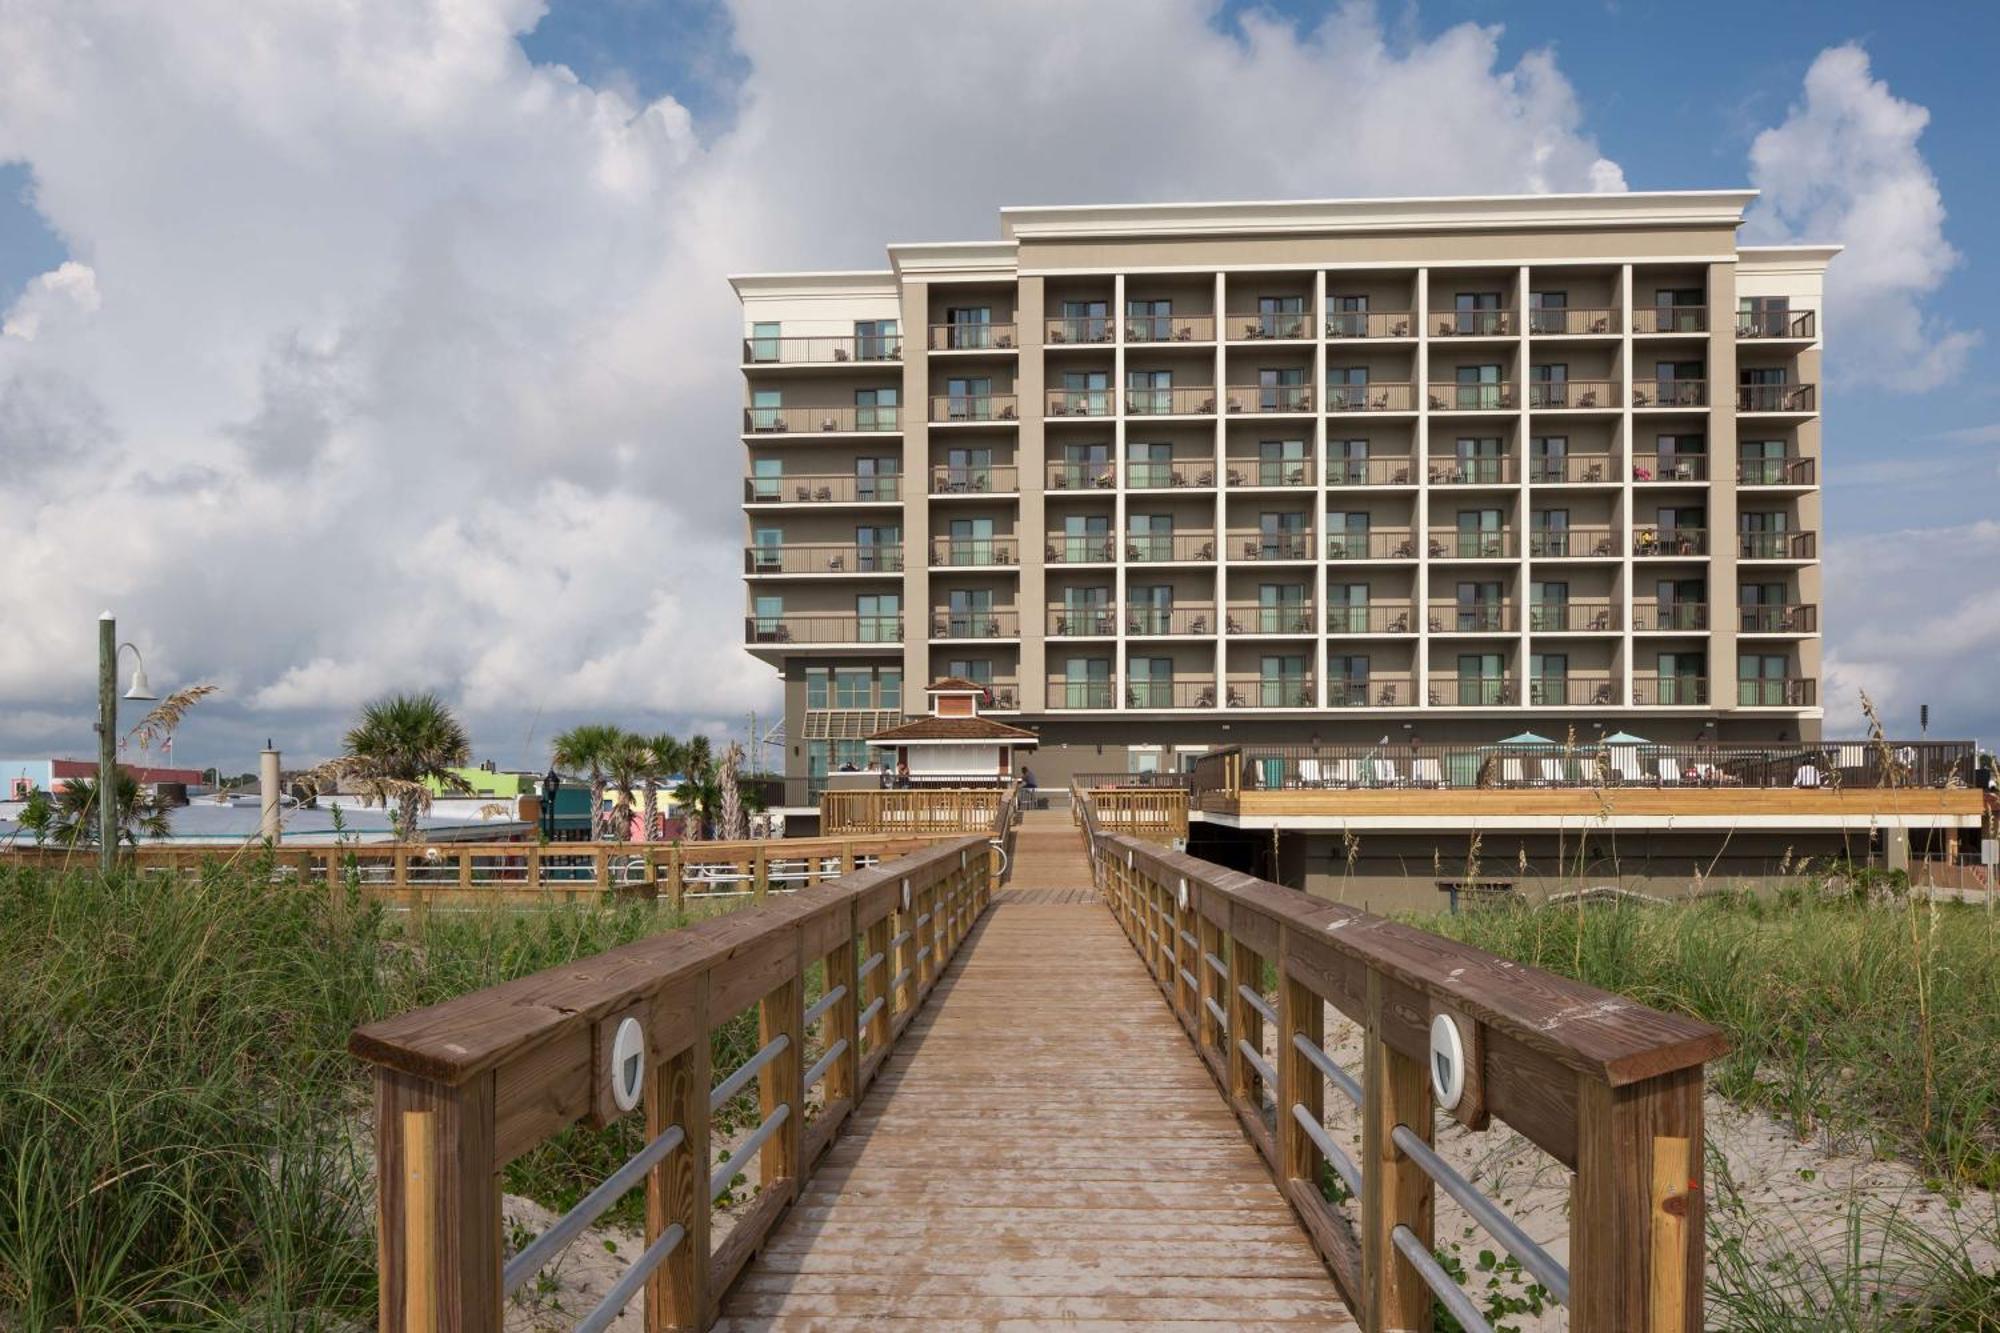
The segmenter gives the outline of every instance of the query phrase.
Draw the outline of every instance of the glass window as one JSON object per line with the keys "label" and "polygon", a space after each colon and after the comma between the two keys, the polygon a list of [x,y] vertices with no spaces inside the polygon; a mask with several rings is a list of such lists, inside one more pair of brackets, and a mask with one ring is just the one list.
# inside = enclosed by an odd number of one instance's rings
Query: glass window
{"label": "glass window", "polygon": [[892,359],[900,355],[900,343],[897,320],[857,320],[854,326],[855,354],[858,360],[879,360]]}
{"label": "glass window", "polygon": [[824,709],[829,707],[829,689],[830,673],[827,667],[808,667],[805,674],[806,684],[806,708],[811,709]]}
{"label": "glass window", "polygon": [[752,327],[751,351],[750,360],[761,364],[779,361],[781,344],[780,340],[781,326],[780,322],[755,322]]}
{"label": "glass window", "polygon": [[893,666],[878,669],[878,707],[885,709],[900,709],[902,705],[902,670]]}
{"label": "glass window", "polygon": [[992,384],[990,377],[951,377],[946,381],[947,416],[950,421],[991,420],[993,415]]}
{"label": "glass window", "polygon": [[757,389],[752,391],[752,403],[750,411],[750,428],[754,431],[774,431],[784,429],[786,424],[783,418],[781,391],[776,389]]}
{"label": "glass window", "polygon": [[782,596],[776,595],[761,595],[754,599],[753,606],[754,630],[759,641],[773,641],[784,633]]}
{"label": "glass window", "polygon": [[871,672],[866,668],[840,668],[833,671],[833,687],[834,707],[845,709],[863,709],[872,707],[872,685]]}
{"label": "glass window", "polygon": [[867,431],[892,431],[898,429],[898,416],[899,390],[895,388],[874,388],[855,390],[856,416],[855,429]]}
{"label": "glass window", "polygon": [[1530,291],[1528,300],[1530,332],[1540,334],[1561,334],[1568,331],[1567,314],[1568,301],[1566,291]]}
{"label": "glass window", "polygon": [[957,350],[973,350],[993,347],[992,312],[991,307],[951,307],[946,310],[947,337],[946,348]]}
{"label": "glass window", "polygon": [[[1532,437],[1530,448],[1530,480],[1534,482],[1561,483],[1570,480],[1567,459],[1567,437],[1561,436]],[[1577,480],[1603,481],[1602,463],[1593,465],[1595,475],[1578,476]]]}
{"label": "glass window", "polygon": [[902,636],[900,593],[894,594],[864,594],[856,596],[857,642],[901,642]]}
{"label": "glass window", "polygon": [[1364,294],[1329,294],[1326,299],[1326,332],[1329,337],[1367,337],[1367,315],[1369,308],[1369,298]]}

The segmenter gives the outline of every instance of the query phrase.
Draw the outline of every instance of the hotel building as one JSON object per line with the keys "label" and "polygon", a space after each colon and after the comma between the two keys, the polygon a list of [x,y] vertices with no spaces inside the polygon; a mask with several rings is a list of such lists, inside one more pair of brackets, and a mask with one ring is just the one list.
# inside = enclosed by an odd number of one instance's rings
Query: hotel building
{"label": "hotel building", "polygon": [[1184,769],[1215,746],[1286,742],[1478,744],[1531,730],[1561,741],[1637,731],[1656,741],[1793,742],[1819,737],[1822,276],[1837,247],[1739,245],[1748,191],[1002,209],[999,241],[889,246],[886,270],[741,275],[747,650],[784,677],[787,774],[810,781],[868,757],[864,738],[923,709],[923,686],[948,675],[988,685],[987,714],[1037,733],[1037,777],[1051,787],[1077,771]]}

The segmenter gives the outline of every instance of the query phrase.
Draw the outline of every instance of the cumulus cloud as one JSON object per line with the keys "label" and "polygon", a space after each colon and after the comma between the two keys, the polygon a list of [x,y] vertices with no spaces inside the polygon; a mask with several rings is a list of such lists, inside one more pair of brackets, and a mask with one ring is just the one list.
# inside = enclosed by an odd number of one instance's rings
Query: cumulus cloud
{"label": "cumulus cloud", "polygon": [[1958,375],[1980,334],[1954,328],[1925,311],[1923,301],[1962,259],[1943,234],[1946,214],[1939,186],[1918,145],[1930,117],[1927,108],[1897,97],[1872,74],[1866,51],[1856,43],[1823,50],[1807,72],[1802,98],[1782,124],[1759,133],[1751,147],[1751,182],[1763,192],[1745,232],[1759,240],[1840,241],[1847,249],[1828,274],[1830,314],[1838,326],[1831,353],[1845,378],[1908,392],[1928,390]]}
{"label": "cumulus cloud", "polygon": [[729,127],[704,140],[671,97],[647,104],[527,59],[516,38],[542,19],[540,0],[284,0],[133,6],[106,0],[23,0],[0,9],[0,159],[29,165],[36,205],[71,253],[6,312],[0,344],[0,531],[7,532],[9,583],[0,665],[7,748],[80,747],[88,738],[54,721],[84,712],[96,611],[115,605],[159,681],[223,680],[230,694],[195,724],[225,761],[275,733],[300,755],[331,746],[356,702],[386,687],[439,688],[469,711],[485,751],[526,764],[552,724],[589,712],[639,724],[733,717],[776,701],[772,676],[740,653],[736,309],[721,275],[745,269],[876,265],[885,241],[992,235],[1003,203],[1623,188],[1623,175],[1586,134],[1574,93],[1549,52],[1503,63],[1496,29],[1464,24],[1427,39],[1392,37],[1369,5],[1348,5],[1303,31],[1257,15],[1218,32],[1210,0],[958,5],[741,0],[731,14],[748,73]]}

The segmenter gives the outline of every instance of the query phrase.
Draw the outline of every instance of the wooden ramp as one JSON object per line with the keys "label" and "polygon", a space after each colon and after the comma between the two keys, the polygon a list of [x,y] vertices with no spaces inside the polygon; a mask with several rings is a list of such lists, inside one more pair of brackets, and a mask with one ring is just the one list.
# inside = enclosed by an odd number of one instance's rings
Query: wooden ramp
{"label": "wooden ramp", "polygon": [[914,1329],[1140,1328],[1356,1328],[1322,1265],[1110,914],[1092,891],[1080,836],[1062,816],[1032,815],[1019,832],[1013,876],[901,1041],[794,1207],[723,1302],[721,1328],[846,1330],[896,1323]]}

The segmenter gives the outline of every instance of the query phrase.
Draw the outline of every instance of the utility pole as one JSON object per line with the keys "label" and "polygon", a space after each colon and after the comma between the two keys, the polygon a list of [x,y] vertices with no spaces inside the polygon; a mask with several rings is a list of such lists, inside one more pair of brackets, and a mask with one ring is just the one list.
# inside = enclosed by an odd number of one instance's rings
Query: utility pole
{"label": "utility pole", "polygon": [[115,618],[107,609],[99,619],[99,776],[97,798],[99,807],[100,869],[107,875],[114,869],[118,837],[116,745],[117,712],[116,663],[118,652]]}

